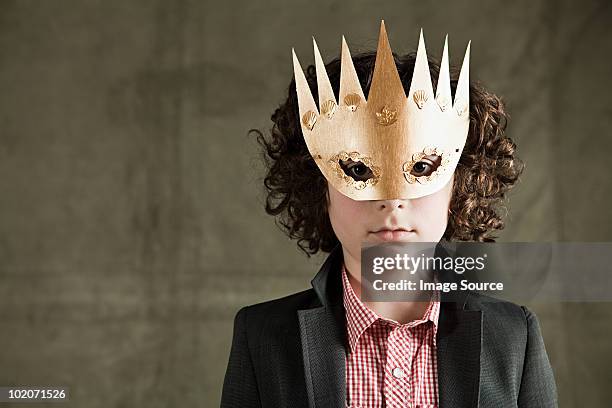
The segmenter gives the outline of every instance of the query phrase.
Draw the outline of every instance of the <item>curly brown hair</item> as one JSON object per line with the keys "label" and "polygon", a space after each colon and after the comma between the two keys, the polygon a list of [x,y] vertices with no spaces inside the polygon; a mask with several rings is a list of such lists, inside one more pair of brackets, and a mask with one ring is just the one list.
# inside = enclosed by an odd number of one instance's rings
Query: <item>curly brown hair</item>
{"label": "curly brown hair", "polygon": [[[472,82],[470,86],[470,124],[467,140],[455,173],[449,219],[443,239],[465,241],[494,241],[493,232],[505,228],[501,211],[506,193],[515,184],[523,170],[523,163],[515,155],[516,144],[504,134],[509,118],[501,98],[489,92],[479,84]],[[267,213],[276,217],[277,223],[291,239],[297,239],[297,246],[309,256],[319,251],[330,252],[339,242],[332,228],[327,209],[328,205],[327,182],[309,153],[302,135],[294,78],[289,85],[287,98],[275,111],[271,117],[274,124],[267,139],[257,128],[248,131],[257,135],[267,171],[264,182],[267,193],[265,208]],[[365,52],[352,57],[364,94],[368,93],[371,83],[376,56],[376,52]],[[398,56],[394,53],[394,58],[404,89],[408,93],[417,53]],[[336,58],[325,65],[336,97],[339,93],[340,71],[340,59]],[[306,76],[312,93],[317,100],[316,70],[313,64],[306,68]],[[437,60],[429,58],[430,73],[433,79],[438,77],[440,65]],[[457,85],[459,70],[452,68],[451,73],[451,88],[454,94]]]}

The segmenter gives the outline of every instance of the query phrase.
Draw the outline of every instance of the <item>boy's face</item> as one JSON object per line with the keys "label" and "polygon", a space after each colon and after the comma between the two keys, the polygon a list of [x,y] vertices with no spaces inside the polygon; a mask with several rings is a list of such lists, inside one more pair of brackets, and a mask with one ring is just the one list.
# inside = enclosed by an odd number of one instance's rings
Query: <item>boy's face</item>
{"label": "boy's face", "polygon": [[[354,200],[341,193],[328,183],[329,204],[328,211],[333,230],[344,248],[354,259],[360,259],[362,241],[374,244],[389,241],[418,242],[438,242],[442,237],[446,229],[454,176],[443,188],[432,194],[414,199],[368,200]],[[389,231],[398,228],[406,231]]]}

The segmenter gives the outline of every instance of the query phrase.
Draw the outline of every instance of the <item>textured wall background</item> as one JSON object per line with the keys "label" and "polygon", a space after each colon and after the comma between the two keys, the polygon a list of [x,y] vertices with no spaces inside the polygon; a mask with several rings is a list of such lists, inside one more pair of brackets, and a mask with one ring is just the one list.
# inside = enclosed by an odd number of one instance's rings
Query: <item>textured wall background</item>
{"label": "textured wall background", "polygon": [[[509,128],[527,165],[525,176],[512,197],[511,218],[502,238],[507,241],[612,241],[612,221],[610,180],[612,143],[610,103],[612,32],[609,1],[357,1],[238,1],[230,4],[210,1],[5,1],[0,2],[0,347],[0,385],[68,385],[71,389],[73,407],[217,407],[230,344],[233,316],[239,307],[307,288],[323,258],[307,260],[262,211],[261,171],[254,141],[245,134],[250,127],[268,127],[271,112],[283,98],[292,75],[290,49],[294,45],[303,64],[313,63],[311,35],[315,36],[326,60],[338,55],[342,33],[354,53],[375,48],[380,18],[385,19],[394,51],[407,52],[416,48],[419,28],[423,27],[430,54],[441,56],[444,35],[449,32],[451,61],[458,65],[468,39],[472,40],[471,75],[505,97],[513,117]],[[604,407],[612,397],[611,304],[531,305],[539,316],[564,407]]]}

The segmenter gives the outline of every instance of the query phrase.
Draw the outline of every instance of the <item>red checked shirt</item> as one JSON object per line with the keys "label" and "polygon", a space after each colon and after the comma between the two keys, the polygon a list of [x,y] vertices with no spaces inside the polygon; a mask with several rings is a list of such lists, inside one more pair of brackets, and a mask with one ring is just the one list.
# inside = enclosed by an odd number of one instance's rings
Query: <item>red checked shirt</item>
{"label": "red checked shirt", "polygon": [[382,318],[360,301],[349,282],[344,264],[342,268],[343,298],[346,314],[348,337],[350,349],[347,350],[346,367],[347,406],[351,408],[372,408],[387,407],[438,408],[438,398],[436,347],[436,335],[439,312],[439,293],[435,292],[422,319],[401,324],[391,319]]}

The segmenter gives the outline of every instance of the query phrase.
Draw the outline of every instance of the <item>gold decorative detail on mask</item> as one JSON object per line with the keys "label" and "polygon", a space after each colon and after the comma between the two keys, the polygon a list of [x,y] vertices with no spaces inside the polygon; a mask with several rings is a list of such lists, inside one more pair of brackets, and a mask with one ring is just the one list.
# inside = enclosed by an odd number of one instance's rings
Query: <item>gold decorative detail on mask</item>
{"label": "gold decorative detail on mask", "polygon": [[467,105],[465,104],[461,104],[456,107],[456,111],[459,116],[462,116],[467,110]]}
{"label": "gold decorative detail on mask", "polygon": [[303,116],[302,121],[305,126],[310,130],[312,130],[317,120],[317,116],[315,112],[313,111],[307,111]]}
{"label": "gold decorative detail on mask", "polygon": [[[381,173],[380,167],[376,166],[370,157],[361,155],[360,153],[355,151],[348,153],[344,151],[341,151],[330,158],[329,162],[334,170],[337,176],[347,184],[353,187],[357,190],[362,190],[368,186],[374,186],[379,181]],[[372,171],[373,177],[363,181],[354,179],[345,173],[339,162],[349,160],[349,159],[355,162],[360,161]]]}
{"label": "gold decorative detail on mask", "polygon": [[444,112],[448,106],[449,105],[449,101],[446,97],[438,96],[436,99],[438,105],[442,112]]}
{"label": "gold decorative detail on mask", "polygon": [[386,106],[384,106],[381,111],[382,112],[376,112],[377,119],[379,124],[386,126],[394,123],[397,119],[397,111],[395,110],[390,109]]}
{"label": "gold decorative detail on mask", "polygon": [[[434,180],[443,174],[448,171],[448,166],[452,158],[451,154],[442,152],[434,147],[427,147],[422,151],[413,154],[411,159],[402,164],[402,170],[404,177],[408,183],[412,184],[417,183],[422,184],[426,184]],[[435,155],[440,156],[441,161],[437,168],[429,175],[420,176],[416,176],[411,173],[413,166],[424,158],[431,155]]]}
{"label": "gold decorative detail on mask", "polygon": [[413,93],[413,98],[419,109],[422,109],[425,103],[426,101],[427,103],[428,98],[424,90],[418,90]]}
{"label": "gold decorative detail on mask", "polygon": [[344,99],[344,102],[349,108],[352,112],[355,112],[361,102],[361,98],[358,94],[354,93],[350,93],[352,94],[348,94]]}
{"label": "gold decorative detail on mask", "polygon": [[332,118],[337,109],[337,105],[335,101],[331,100],[328,100],[323,103],[321,110],[321,114],[325,115],[328,119]]}

